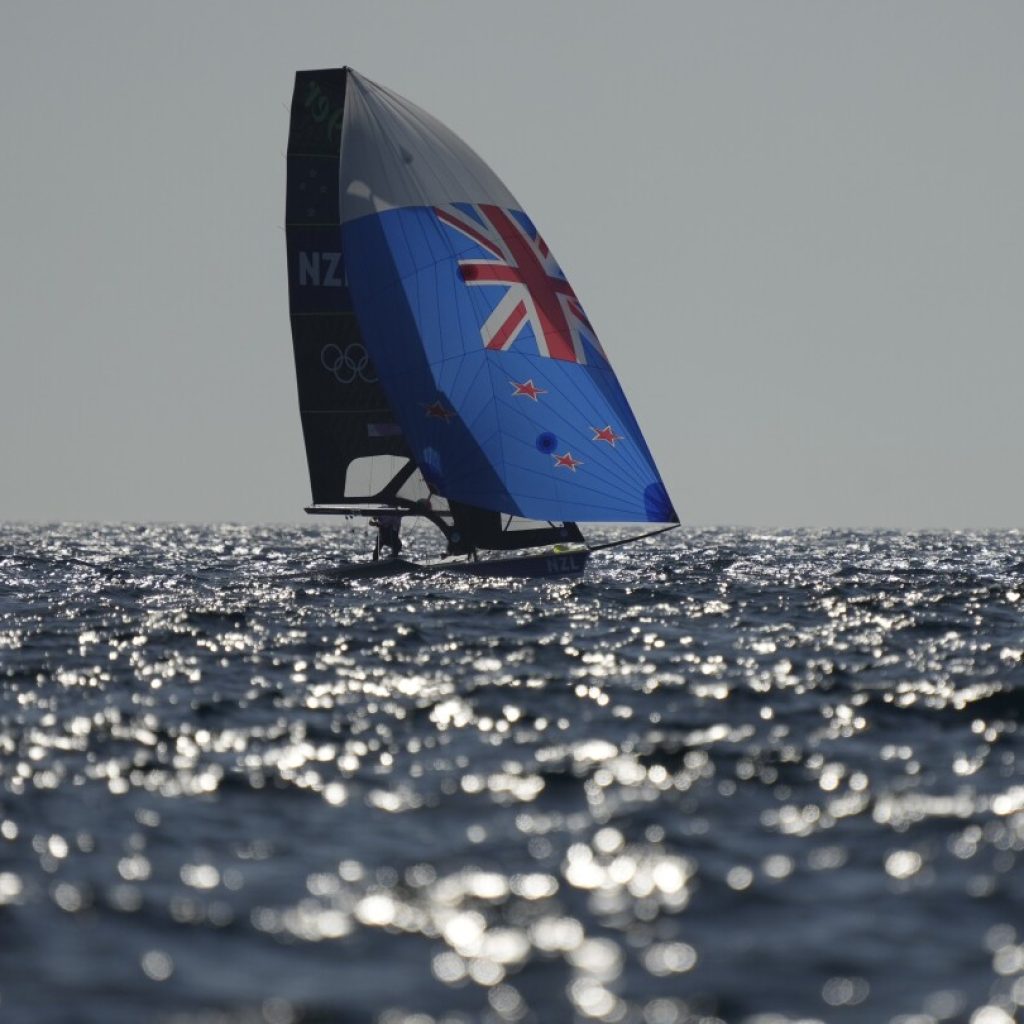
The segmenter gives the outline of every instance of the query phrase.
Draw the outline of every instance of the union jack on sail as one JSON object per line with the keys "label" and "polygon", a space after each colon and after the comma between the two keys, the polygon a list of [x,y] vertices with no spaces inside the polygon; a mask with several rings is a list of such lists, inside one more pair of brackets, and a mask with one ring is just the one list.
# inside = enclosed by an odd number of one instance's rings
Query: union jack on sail
{"label": "union jack on sail", "polygon": [[530,326],[540,356],[580,363],[588,362],[584,339],[603,356],[603,351],[578,299],[543,239],[525,216],[492,204],[459,204],[434,207],[434,211],[441,222],[490,254],[489,258],[470,258],[457,260],[461,278],[467,286],[506,286],[505,293],[481,327],[481,338],[485,347],[492,350],[508,350]]}

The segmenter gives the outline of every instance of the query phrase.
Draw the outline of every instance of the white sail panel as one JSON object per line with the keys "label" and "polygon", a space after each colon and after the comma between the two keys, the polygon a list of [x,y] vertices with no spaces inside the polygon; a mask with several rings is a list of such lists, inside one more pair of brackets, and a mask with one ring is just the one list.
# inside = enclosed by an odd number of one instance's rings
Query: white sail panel
{"label": "white sail panel", "polygon": [[340,205],[342,224],[365,215],[403,207],[444,205],[459,202],[491,202],[508,208],[520,206],[505,186],[472,149],[441,122],[408,100],[350,70],[346,95],[341,142]]}

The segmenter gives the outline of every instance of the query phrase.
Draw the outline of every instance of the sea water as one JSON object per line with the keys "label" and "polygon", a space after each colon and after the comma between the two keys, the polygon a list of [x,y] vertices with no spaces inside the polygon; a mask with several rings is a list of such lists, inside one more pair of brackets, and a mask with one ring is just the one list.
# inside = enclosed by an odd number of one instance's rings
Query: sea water
{"label": "sea water", "polygon": [[[1024,534],[689,530],[595,555],[583,578],[534,582],[438,577],[339,583],[329,570],[371,545],[365,529],[162,526],[0,526],[0,1022],[369,1022],[414,1024],[488,1022],[1004,1024],[1020,1019],[1024,995]],[[411,531],[409,553],[428,553],[429,535]]]}

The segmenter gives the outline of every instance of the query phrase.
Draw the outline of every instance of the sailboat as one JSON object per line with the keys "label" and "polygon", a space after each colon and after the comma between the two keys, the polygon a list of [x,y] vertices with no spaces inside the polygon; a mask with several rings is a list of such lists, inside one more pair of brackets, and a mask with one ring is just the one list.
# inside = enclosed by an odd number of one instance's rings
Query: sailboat
{"label": "sailboat", "polygon": [[338,571],[355,577],[444,570],[497,576],[563,576],[582,572],[593,550],[651,535],[651,531],[599,546],[586,543],[580,522],[661,524],[660,532],[679,522],[651,453],[584,307],[529,216],[497,176],[467,144],[431,114],[349,68],[297,72],[287,153],[286,231],[290,312],[300,411],[312,493],[311,515],[422,518],[438,528],[446,544],[445,556],[423,564],[399,558],[348,563]]}

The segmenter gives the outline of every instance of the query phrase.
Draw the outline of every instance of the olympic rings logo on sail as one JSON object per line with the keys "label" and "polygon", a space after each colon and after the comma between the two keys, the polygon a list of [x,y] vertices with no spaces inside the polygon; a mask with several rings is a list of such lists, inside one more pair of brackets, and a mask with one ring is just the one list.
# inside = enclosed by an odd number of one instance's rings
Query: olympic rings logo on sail
{"label": "olympic rings logo on sail", "polygon": [[330,343],[321,350],[321,362],[325,369],[332,373],[340,384],[350,384],[357,380],[370,384],[378,383],[379,379],[372,367],[367,351],[361,343],[353,342],[342,350],[338,345]]}

